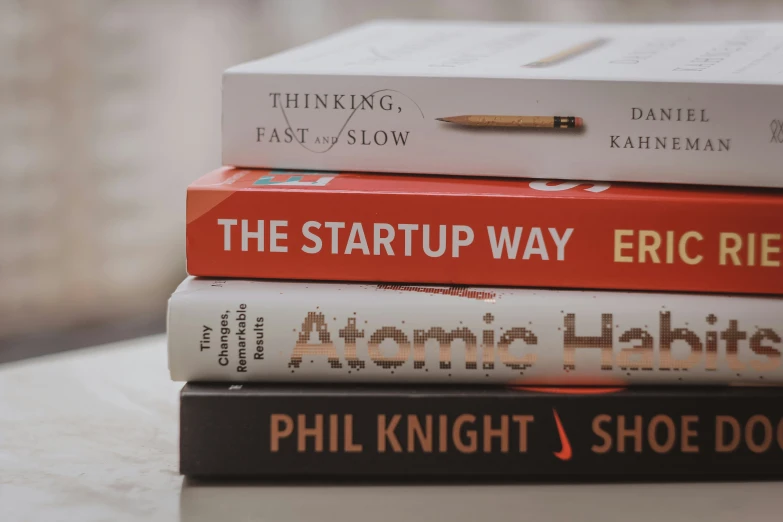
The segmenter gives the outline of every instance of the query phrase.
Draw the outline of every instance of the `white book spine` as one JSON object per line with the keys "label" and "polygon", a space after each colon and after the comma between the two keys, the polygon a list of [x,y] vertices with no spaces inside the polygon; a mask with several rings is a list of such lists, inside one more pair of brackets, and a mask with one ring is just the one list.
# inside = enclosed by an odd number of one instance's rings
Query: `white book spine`
{"label": "white book spine", "polygon": [[172,295],[169,306],[169,366],[172,378],[178,381],[262,381],[395,382],[611,385],[640,384],[783,384],[781,360],[783,325],[783,300],[763,297],[728,297],[699,295],[422,286],[268,282],[244,280],[212,280],[189,278]]}
{"label": "white book spine", "polygon": [[[783,25],[667,26],[512,26],[388,23],[363,27],[270,58],[228,69],[223,80],[223,164],[242,167],[497,176],[509,177],[782,187],[783,131],[781,63]],[[558,117],[557,129],[498,122],[508,117]],[[462,116],[478,116],[472,124],[443,121]]]}

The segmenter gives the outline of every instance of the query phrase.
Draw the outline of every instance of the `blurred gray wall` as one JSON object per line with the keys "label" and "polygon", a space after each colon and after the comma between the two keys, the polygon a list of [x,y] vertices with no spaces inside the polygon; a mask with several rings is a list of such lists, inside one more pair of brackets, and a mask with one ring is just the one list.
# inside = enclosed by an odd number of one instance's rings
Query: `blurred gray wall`
{"label": "blurred gray wall", "polygon": [[486,0],[334,0],[135,1],[129,0],[0,0],[0,339],[83,324],[111,324],[138,317],[163,316],[167,296],[184,275],[184,196],[187,183],[220,164],[220,74],[224,68],[296,45],[371,18],[432,18],[552,21],[681,21],[783,18],[783,1],[567,0],[516,1]]}

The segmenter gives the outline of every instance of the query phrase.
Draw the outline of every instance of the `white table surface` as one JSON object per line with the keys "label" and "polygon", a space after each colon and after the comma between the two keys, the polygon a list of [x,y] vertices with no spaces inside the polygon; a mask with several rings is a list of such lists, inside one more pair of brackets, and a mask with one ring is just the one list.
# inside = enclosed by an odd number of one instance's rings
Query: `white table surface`
{"label": "white table surface", "polygon": [[783,520],[783,482],[543,485],[527,484],[262,484],[240,485],[196,485],[185,480],[177,473],[177,398],[181,383],[171,383],[167,374],[164,336],[151,337],[0,366],[0,522],[124,520],[165,521],[350,521],[515,521],[680,521],[741,522]]}

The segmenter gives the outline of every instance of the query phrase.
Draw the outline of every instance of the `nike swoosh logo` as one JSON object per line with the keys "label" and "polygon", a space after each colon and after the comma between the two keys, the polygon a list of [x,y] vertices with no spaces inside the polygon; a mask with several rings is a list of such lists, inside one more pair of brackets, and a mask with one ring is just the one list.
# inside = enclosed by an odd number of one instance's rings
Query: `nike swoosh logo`
{"label": "nike swoosh logo", "polygon": [[553,453],[557,458],[563,461],[569,461],[572,457],[572,449],[569,441],[556,410],[554,408],[553,411],[561,444],[561,450]]}

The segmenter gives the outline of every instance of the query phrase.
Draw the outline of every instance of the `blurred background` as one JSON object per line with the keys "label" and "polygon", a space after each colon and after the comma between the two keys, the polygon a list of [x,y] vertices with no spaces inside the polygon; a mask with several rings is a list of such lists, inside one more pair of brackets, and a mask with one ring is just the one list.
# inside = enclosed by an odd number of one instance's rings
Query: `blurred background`
{"label": "blurred background", "polygon": [[372,18],[424,18],[541,21],[690,21],[783,19],[783,0],[541,0],[537,1],[485,0],[213,0],[0,0],[0,362],[164,331],[166,298],[185,275],[184,240],[185,187],[191,180],[220,165],[220,73],[230,65],[256,59]]}

